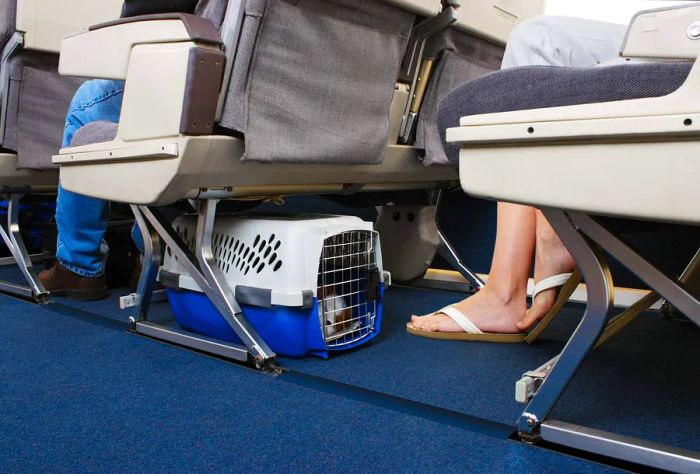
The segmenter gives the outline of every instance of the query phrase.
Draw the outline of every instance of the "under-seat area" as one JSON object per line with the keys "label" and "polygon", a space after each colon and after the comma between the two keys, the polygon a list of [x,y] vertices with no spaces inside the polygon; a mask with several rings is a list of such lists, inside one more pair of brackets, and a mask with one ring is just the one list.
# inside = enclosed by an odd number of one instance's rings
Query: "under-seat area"
{"label": "under-seat area", "polygon": [[[238,439],[259,422],[258,413],[270,413],[270,403],[290,416],[277,417],[270,435],[292,443],[267,455],[265,466],[288,461],[293,450],[297,459],[316,462],[312,471],[329,469],[338,462],[350,462],[360,451],[373,458],[372,465],[355,460],[363,468],[458,469],[466,464],[478,469],[512,469],[513,455],[530,469],[552,467],[576,472],[619,469],[638,470],[639,466],[577,452],[522,445],[510,439],[523,405],[514,400],[515,384],[525,373],[558,354],[582,317],[584,304],[570,302],[536,343],[519,345],[438,341],[409,336],[404,327],[411,314],[423,314],[467,296],[468,285],[450,272],[443,272],[461,283],[444,284],[441,289],[426,289],[426,281],[394,282],[383,290],[373,339],[350,350],[332,350],[337,325],[362,337],[363,329],[350,326],[351,319],[327,321],[338,307],[335,298],[346,293],[336,286],[331,294],[323,258],[365,255],[358,263],[374,269],[374,233],[362,229],[338,233],[338,222],[357,228],[359,222],[376,218],[375,208],[348,208],[325,200],[290,199],[284,206],[266,204],[258,211],[245,211],[247,219],[269,219],[274,209],[277,226],[286,221],[308,223],[307,209],[358,215],[336,220],[329,239],[315,236],[322,246],[308,244],[318,252],[313,282],[318,292],[311,313],[305,309],[304,322],[313,321],[317,334],[324,336],[329,358],[279,356],[277,377],[251,373],[248,369],[193,347],[162,345],[132,332],[118,301],[129,289],[115,288],[107,301],[81,303],[57,297],[43,307],[1,296],[8,319],[7,365],[30,371],[62,371],[61,380],[49,375],[41,392],[27,382],[12,385],[6,397],[30,397],[32,404],[22,413],[15,410],[3,433],[9,436],[17,430],[56,430],[68,420],[75,430],[111,425],[110,443],[137,433],[154,437],[153,448],[164,452],[146,458],[142,452],[123,462],[122,466],[159,466],[174,463],[189,451],[172,452],[172,447],[188,441],[193,433],[217,432],[206,435],[212,444],[197,451],[201,463],[224,468],[230,457],[218,452],[225,435]],[[591,354],[556,407],[556,416],[578,424],[692,450],[696,442],[697,412],[686,388],[693,385],[699,365],[686,355],[694,350],[698,330],[691,322],[675,316],[669,318],[657,309],[642,315]],[[73,399],[112,397],[115,390],[134,392],[129,403],[138,403],[141,411],[157,410],[160,402],[147,394],[168,387],[169,405],[181,407],[165,415],[159,423],[176,423],[184,409],[190,429],[163,439],[156,436],[156,427],[137,414],[126,416],[117,408],[126,402],[119,397],[114,411],[96,407],[95,417],[74,418],[70,406],[60,416],[38,425],[43,410],[40,400],[60,389],[57,384],[74,384]],[[184,274],[166,249],[160,279],[169,298],[152,302],[149,321],[178,332],[192,315],[222,317]],[[276,226],[273,237],[260,231],[235,233],[230,257],[225,239],[233,218],[212,237],[222,271],[248,238],[250,255],[257,236],[256,257],[278,252],[279,272],[296,254],[283,254],[287,236]],[[289,434],[321,424],[331,428],[343,416],[344,434],[355,438],[353,448],[320,460],[306,447],[315,439],[291,438]],[[463,241],[455,239],[455,225],[444,229],[470,261],[486,260],[478,249],[488,238],[485,232],[470,232]],[[261,315],[248,312],[244,311],[253,326],[258,318],[272,322],[283,316],[277,309],[253,306]],[[446,457],[429,456],[407,448],[408,440],[425,442]],[[68,463],[67,455],[43,450],[32,462],[45,467],[50,459]],[[235,457],[253,462],[257,448],[238,445]],[[74,347],[70,360],[49,355],[65,343]],[[275,328],[293,341],[301,340],[292,323]],[[183,230],[192,224],[185,217],[176,229],[187,243],[196,237]],[[459,196],[451,195],[444,204],[446,209],[464,208]],[[648,249],[652,242],[633,232],[629,236]],[[2,268],[3,279],[21,277],[13,268]],[[177,323],[177,311],[185,307],[193,310]],[[686,253],[693,243],[681,231],[675,237],[685,240]],[[493,209],[476,206],[475,211],[487,216]],[[392,445],[378,449],[387,433]],[[93,455],[96,462],[109,462],[109,456]],[[19,459],[28,459],[22,449],[13,448]],[[46,330],[52,331],[51,342],[42,341]],[[209,408],[192,410],[193,400]],[[207,334],[207,329],[189,327],[196,334]],[[226,341],[218,332],[209,332],[210,337]],[[123,359],[125,350],[139,363]],[[90,372],[93,382],[78,382]],[[188,293],[187,304],[176,293]],[[328,307],[325,322],[319,308]],[[292,235],[305,241],[298,228]],[[639,379],[639,369],[650,375]],[[443,441],[432,446],[432,436]],[[351,296],[343,304],[352,306]]]}
{"label": "under-seat area", "polygon": [[[211,357],[130,334],[117,301],[121,290],[99,304],[76,303],[59,298],[42,308],[1,295],[7,340],[3,347],[4,373],[16,380],[3,390],[3,401],[17,407],[3,420],[2,441],[12,449],[13,458],[38,468],[70,465],[73,455],[80,453],[103,465],[113,459],[106,446],[131,439],[132,435],[149,436],[151,455],[139,451],[120,459],[117,468],[155,468],[183,463],[226,469],[231,461],[268,466],[278,463],[313,463],[312,472],[330,469],[339,462],[356,464],[359,469],[459,469],[466,464],[477,470],[509,470],[516,458],[530,469],[565,469],[573,472],[610,471],[595,459],[589,460],[507,440],[523,407],[513,400],[514,383],[521,375],[559,352],[582,314],[581,304],[568,307],[537,344],[530,346],[451,343],[416,339],[405,333],[405,322],[412,312],[424,313],[462,297],[464,293],[395,287],[386,290],[381,334],[372,342],[354,351],[333,353],[330,359],[280,359],[279,364],[287,371],[277,377],[268,377]],[[697,444],[695,398],[685,390],[694,383],[698,363],[685,356],[694,350],[698,330],[688,321],[666,320],[656,311],[643,315],[625,331],[592,354],[559,404],[556,415],[572,422],[694,450]],[[318,427],[343,429],[344,436],[353,438],[353,446],[322,459],[312,449],[318,438],[293,436],[300,429],[312,433]],[[230,439],[244,439],[253,431],[286,442],[260,462],[258,443],[229,445]],[[50,432],[68,441],[84,429],[99,433],[92,446],[71,444],[70,451],[57,451]],[[165,322],[173,318],[168,303],[160,301],[152,306],[152,320]],[[209,441],[197,450],[197,460],[188,459],[191,436],[201,436]],[[30,435],[39,449],[30,451],[12,438]],[[178,425],[183,415],[188,426],[163,438],[162,427]],[[170,407],[155,423],[144,415],[162,410],[162,402]],[[430,456],[411,448],[418,441],[433,449]],[[40,383],[21,375],[26,372],[44,374]],[[70,357],[57,355],[67,343],[72,348]],[[260,428],[260,417],[264,415],[272,426]],[[86,405],[92,407],[89,415],[77,416]],[[640,380],[636,375],[642,369],[650,376]],[[168,392],[166,401],[152,394]],[[70,397],[55,397],[69,389]],[[111,400],[110,404],[96,405],[98,400]],[[372,461],[356,460],[362,454]],[[60,406],[60,414],[48,415]]]}

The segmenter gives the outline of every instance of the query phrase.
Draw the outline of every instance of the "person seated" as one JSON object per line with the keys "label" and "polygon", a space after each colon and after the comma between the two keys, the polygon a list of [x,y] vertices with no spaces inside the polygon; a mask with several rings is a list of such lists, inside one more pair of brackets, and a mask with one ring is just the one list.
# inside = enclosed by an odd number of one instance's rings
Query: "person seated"
{"label": "person seated", "polygon": [[[56,209],[56,222],[58,230],[56,257],[57,261],[51,268],[40,273],[39,280],[52,295],[68,297],[81,300],[92,300],[105,298],[107,294],[105,267],[109,249],[104,239],[109,218],[109,203],[103,200],[80,195],[66,190],[59,185]],[[70,146],[73,136],[82,126],[95,121],[119,122],[125,82],[113,80],[88,80],[79,87],[72,100],[66,116],[62,147]],[[193,13],[198,0],[125,0],[122,9],[122,17],[161,13]],[[133,232],[134,240],[139,244],[140,234]]]}
{"label": "person seated", "polygon": [[[575,267],[575,262],[542,213],[531,207],[502,202],[497,204],[497,229],[495,247],[488,279],[484,288],[474,295],[451,306],[423,316],[413,315],[407,329],[412,334],[429,338],[471,340],[491,342],[521,342],[523,333],[553,310],[560,288],[570,277]],[[625,26],[575,18],[539,16],[526,20],[514,28],[508,40],[502,65],[502,69],[525,66],[590,67],[622,62],[619,51],[627,30]],[[531,306],[527,307],[527,287],[534,252],[534,277],[536,287]]]}

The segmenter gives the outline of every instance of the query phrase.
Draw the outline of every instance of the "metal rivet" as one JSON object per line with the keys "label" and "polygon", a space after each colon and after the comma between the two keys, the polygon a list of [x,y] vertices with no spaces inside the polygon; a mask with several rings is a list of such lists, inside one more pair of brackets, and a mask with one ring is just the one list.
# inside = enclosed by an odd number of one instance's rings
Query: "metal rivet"
{"label": "metal rivet", "polygon": [[700,22],[697,22],[697,21],[690,24],[687,30],[687,35],[691,40],[695,40],[700,39]]}

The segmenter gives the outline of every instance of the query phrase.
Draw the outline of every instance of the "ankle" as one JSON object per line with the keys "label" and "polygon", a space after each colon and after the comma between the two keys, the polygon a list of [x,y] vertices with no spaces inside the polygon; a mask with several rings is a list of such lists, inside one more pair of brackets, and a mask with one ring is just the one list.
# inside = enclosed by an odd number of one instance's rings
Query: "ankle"
{"label": "ankle", "polygon": [[526,288],[521,288],[515,285],[487,285],[480,291],[483,293],[490,299],[492,299],[495,303],[505,307],[514,306],[526,306]]}

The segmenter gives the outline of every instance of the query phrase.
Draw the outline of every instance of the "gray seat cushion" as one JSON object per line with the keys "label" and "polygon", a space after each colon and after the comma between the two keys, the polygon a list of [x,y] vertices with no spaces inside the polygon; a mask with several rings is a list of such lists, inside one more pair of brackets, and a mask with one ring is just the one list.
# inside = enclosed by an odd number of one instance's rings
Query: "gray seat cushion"
{"label": "gray seat cushion", "polygon": [[116,137],[118,129],[118,124],[113,122],[103,121],[95,121],[87,124],[78,129],[78,130],[73,136],[71,143],[73,147],[112,141]]}
{"label": "gray seat cushion", "polygon": [[460,117],[465,116],[554,107],[618,101],[642,98],[659,97],[672,93],[683,84],[692,67],[691,63],[641,63],[607,67],[585,68],[563,68],[542,66],[515,68],[496,72],[459,86],[441,100],[438,113],[438,123],[447,157],[455,167],[458,163],[459,145],[445,143],[445,131],[449,128],[459,126]]}

